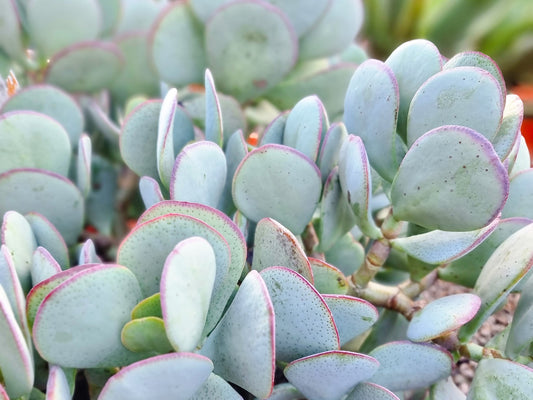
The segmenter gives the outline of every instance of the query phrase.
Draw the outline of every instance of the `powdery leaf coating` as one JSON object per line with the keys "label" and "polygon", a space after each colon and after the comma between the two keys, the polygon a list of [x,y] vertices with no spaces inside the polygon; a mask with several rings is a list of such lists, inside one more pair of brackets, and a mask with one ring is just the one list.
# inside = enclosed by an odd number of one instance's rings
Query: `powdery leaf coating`
{"label": "powdery leaf coating", "polygon": [[216,265],[215,254],[211,246],[205,239],[198,237],[191,237],[178,243],[166,259],[161,278],[161,304],[163,316],[168,337],[176,351],[193,351],[201,339],[209,308],[216,274]]}
{"label": "powdery leaf coating", "polygon": [[206,357],[197,354],[181,352],[161,355],[142,360],[123,368],[109,379],[102,390],[98,400],[121,400],[125,398],[133,400],[142,400],[150,398],[181,398],[188,399],[197,391],[208,378],[213,368],[213,363]]}
{"label": "powdery leaf coating", "polygon": [[275,385],[273,390],[271,396],[268,397],[268,400],[301,400],[304,396],[291,384],[286,382]]}
{"label": "powdery leaf coating", "polygon": [[282,144],[283,141],[284,131],[289,113],[288,109],[287,111],[281,113],[270,122],[265,128],[261,134],[258,141],[258,147],[268,144]]}
{"label": "powdery leaf coating", "polygon": [[64,239],[56,228],[47,218],[40,214],[35,212],[25,213],[25,217],[30,224],[38,245],[46,248],[62,268],[67,268],[70,264],[69,254],[67,246]]}
{"label": "powdery leaf coating", "polygon": [[205,26],[205,44],[208,64],[220,90],[233,95],[240,101],[252,98],[265,91],[280,81],[290,70],[296,62],[298,45],[296,35],[293,28],[284,13],[265,2],[253,0],[240,0],[222,6],[210,17]]}
{"label": "powdery leaf coating", "polygon": [[0,335],[3,345],[0,354],[0,366],[6,391],[10,398],[16,398],[29,395],[33,385],[34,377],[34,372],[32,355],[28,347],[23,333],[17,323],[4,289],[0,285]]}
{"label": "powdery leaf coating", "polygon": [[289,113],[285,125],[283,136],[283,144],[299,151],[312,160],[316,161],[323,134],[326,132],[329,124],[323,104],[316,95],[306,97],[299,101]]}
{"label": "powdery leaf coating", "polygon": [[309,261],[312,269],[314,281],[313,286],[322,294],[346,294],[348,290],[349,286],[347,279],[339,269],[321,260],[309,257]]}
{"label": "powdery leaf coating", "polygon": [[45,80],[49,83],[56,85],[70,92],[95,92],[104,88],[109,87],[122,68],[124,60],[117,46],[114,43],[94,41],[77,43],[56,53],[51,59],[45,71]]}
{"label": "powdery leaf coating", "polygon": [[414,314],[407,331],[407,337],[411,340],[417,342],[424,342],[444,335],[460,327],[472,319],[478,311],[481,304],[481,300],[477,295],[468,293],[462,293],[448,296],[437,299],[427,305],[421,310]]}
{"label": "powdery leaf coating", "polygon": [[453,360],[451,355],[444,349],[435,345],[414,343],[407,341],[398,341],[396,342],[390,342],[380,346],[371,351],[369,355],[377,359],[380,363],[380,367],[377,372],[373,375],[370,381],[383,386],[392,391],[416,389],[417,388],[424,388],[436,382],[449,376],[451,372]]}
{"label": "powdery leaf coating", "polygon": [[223,122],[221,110],[221,105],[219,101],[214,82],[211,72],[207,69],[205,73],[204,85],[206,89],[205,94],[205,127],[204,131],[206,140],[208,140],[216,143],[220,146],[222,146],[224,142],[223,129]]}
{"label": "powdery leaf coating", "polygon": [[76,171],[76,182],[79,189],[82,193],[86,199],[91,191],[92,184],[91,180],[92,174],[91,170],[92,164],[91,165],[92,151],[92,145],[90,137],[86,134],[81,134],[78,144],[77,166]]}
{"label": "powdery leaf coating", "polygon": [[467,127],[450,125],[436,128],[423,135],[415,142],[407,153],[392,184],[391,193],[392,205],[395,218],[415,223],[429,229],[438,229],[448,231],[468,231],[482,228],[494,220],[502,209],[508,196],[509,184],[507,173],[490,143],[483,135]]}
{"label": "powdery leaf coating", "polygon": [[168,188],[171,181],[171,176],[175,159],[175,156],[173,140],[173,132],[175,120],[175,115],[177,111],[177,98],[178,94],[176,89],[172,88],[166,94],[161,105],[158,121],[156,148],[157,169],[159,177],[162,183]]}
{"label": "powdery leaf coating", "polygon": [[488,140],[492,140],[496,135],[499,129],[504,108],[504,100],[500,85],[490,73],[477,67],[457,67],[439,72],[427,80],[418,90],[411,101],[407,123],[407,142],[410,147],[419,137],[427,132],[442,125],[461,125],[472,129],[484,135]]}
{"label": "powdery leaf coating", "polygon": [[372,304],[365,300],[345,295],[337,295],[328,294],[322,295],[332,313],[339,335],[341,347],[355,337],[363,333],[371,327],[378,320],[378,311]]}
{"label": "powdery leaf coating", "polygon": [[379,366],[378,361],[371,357],[363,354],[337,350],[316,354],[296,360],[287,365],[284,370],[284,374],[291,383],[307,398],[319,400],[336,400],[349,391],[360,382],[369,379],[377,370]]}
{"label": "powdery leaf coating", "polygon": [[340,150],[348,135],[345,125],[341,122],[336,122],[331,124],[331,125],[324,136],[317,163],[320,169],[324,184],[331,172],[338,163]]}
{"label": "powdery leaf coating", "polygon": [[32,111],[13,111],[0,115],[0,146],[2,150],[2,157],[0,157],[0,173],[17,168],[38,168],[50,171],[64,176],[68,176],[71,154],[71,145],[68,134],[61,124],[46,115]]}
{"label": "powdery leaf coating", "polygon": [[227,170],[226,159],[223,151],[217,144],[210,141],[201,141],[186,145],[178,155],[173,166],[172,175],[169,182],[171,199],[179,201],[185,201],[203,204],[212,207],[216,207],[220,200],[225,186]]}
{"label": "powdery leaf coating", "polygon": [[533,194],[533,169],[527,169],[518,173],[511,178],[509,186],[509,196],[505,205],[502,211],[502,217],[506,218],[509,217],[525,217],[533,219],[533,210],[531,206],[531,201]]}
{"label": "powdery leaf coating", "polygon": [[511,357],[516,357],[529,344],[533,342],[533,275],[529,274],[521,288],[521,292],[520,299],[514,314],[510,331],[505,350],[505,353]]}
{"label": "powdery leaf coating", "polygon": [[213,373],[211,373],[207,380],[204,383],[195,393],[193,396],[188,399],[189,400],[221,399],[228,400],[242,400],[242,396],[227,382],[219,376]]}
{"label": "powdery leaf coating", "polygon": [[65,374],[61,367],[55,365],[51,365],[48,378],[46,389],[46,400],[67,400],[71,399],[70,387]]}
{"label": "powdery leaf coating", "polygon": [[261,271],[269,267],[276,266],[282,266],[295,271],[304,277],[313,284],[313,274],[310,263],[303,249],[294,235],[286,228],[273,219],[265,218],[258,222],[255,232],[254,243],[254,255],[252,265],[253,270]]}
{"label": "powdery leaf coating", "polygon": [[[33,335],[35,347],[41,356],[50,363],[72,368],[95,368],[126,365],[139,358],[128,350],[121,343],[120,336],[122,328],[129,319],[131,309],[141,300],[141,291],[135,276],[127,268],[117,265],[101,265],[84,269],[58,285],[45,298],[39,307],[33,325]],[[88,316],[80,319],[80,315]],[[92,299],[89,303],[86,299]]]}
{"label": "powdery leaf coating", "polygon": [[360,136],[362,140],[372,167],[385,179],[391,182],[402,159],[397,150],[399,138],[396,134],[397,115],[399,106],[399,91],[395,76],[390,68],[381,61],[371,59],[364,62],[357,68],[352,77],[347,90],[344,105],[344,122],[349,134]]}
{"label": "powdery leaf coating", "polygon": [[251,271],[243,281],[233,301],[222,319],[206,340],[199,352],[213,360],[215,367],[214,372],[230,382],[234,383],[248,391],[258,398],[267,398],[272,391],[274,381],[276,345],[275,338],[274,309],[265,283],[257,271]]}
{"label": "powdery leaf coating", "polygon": [[507,398],[517,400],[528,400],[531,396],[531,384],[533,381],[533,369],[518,363],[502,359],[482,359],[478,365],[471,388],[468,394],[467,400],[473,400],[487,398]]}
{"label": "powdery leaf coating", "polygon": [[478,295],[482,301],[481,308],[473,320],[461,328],[459,335],[460,340],[468,340],[477,330],[486,319],[491,315],[501,302],[527,273],[533,265],[533,223],[526,226],[509,236],[494,252],[486,263],[479,276],[474,289],[474,293]]}
{"label": "powdery leaf coating", "polygon": [[302,357],[326,351],[339,349],[339,336],[331,313],[325,301],[312,285],[303,277],[290,269],[279,267],[271,267],[262,271],[261,275],[266,283],[274,308],[276,320],[276,360],[289,362]]}
{"label": "powdery leaf coating", "polygon": [[158,203],[164,201],[164,197],[162,193],[158,181],[148,176],[143,176],[139,181],[139,190],[144,204],[147,209]]}
{"label": "powdery leaf coating", "polygon": [[368,382],[362,382],[355,387],[355,388],[348,396],[345,400],[400,400],[396,395],[387,389],[381,386],[374,383]]}
{"label": "powdery leaf coating", "polygon": [[134,319],[125,324],[121,332],[121,341],[128,350],[135,352],[156,352],[162,354],[173,352],[174,348],[169,341],[163,319],[153,316]]}
{"label": "powdery leaf coating", "polygon": [[57,261],[53,257],[45,248],[39,246],[34,252],[32,258],[31,272],[32,282],[32,286],[35,286],[41,282],[61,272],[61,268]]}
{"label": "powdery leaf coating", "polygon": [[0,285],[4,290],[17,322],[30,343],[31,339],[29,332],[25,309],[26,305],[25,295],[17,274],[11,253],[5,245],[0,246]]}
{"label": "powdery leaf coating", "polygon": [[498,132],[492,141],[494,147],[501,160],[506,160],[510,155],[516,142],[519,141],[520,135],[520,129],[523,121],[524,113],[524,106],[523,102],[519,96],[510,93],[506,98],[505,107],[503,113],[502,122]]}
{"label": "powdery leaf coating", "polygon": [[227,170],[226,179],[221,199],[218,205],[218,208],[227,215],[234,215],[236,208],[233,202],[232,191],[232,179],[240,163],[244,158],[248,152],[248,146],[241,129],[239,129],[232,134],[227,141],[225,149],[226,164]]}
{"label": "powdery leaf coating", "polygon": [[499,225],[500,219],[497,218],[485,227],[474,231],[458,232],[451,232],[436,230],[421,234],[391,240],[392,247],[400,250],[420,260],[430,264],[443,264],[448,263],[465,255],[473,250],[487,239]]}
{"label": "powdery leaf coating", "polygon": [[276,220],[296,234],[300,234],[309,222],[317,206],[322,186],[320,171],[312,161],[296,150],[286,146],[274,144],[267,144],[256,149],[247,154],[237,169],[233,179],[233,196],[235,204],[242,213],[249,219],[256,222],[266,217],[270,217]]}
{"label": "powdery leaf coating", "polygon": [[448,377],[447,379],[439,381],[431,387],[431,395],[434,399],[441,400],[465,400],[466,396],[455,384],[452,378]]}

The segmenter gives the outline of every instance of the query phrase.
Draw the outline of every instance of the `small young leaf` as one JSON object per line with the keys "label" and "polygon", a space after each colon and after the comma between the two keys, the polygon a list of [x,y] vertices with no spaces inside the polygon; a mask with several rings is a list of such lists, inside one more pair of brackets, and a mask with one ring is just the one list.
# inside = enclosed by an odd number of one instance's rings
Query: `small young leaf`
{"label": "small young leaf", "polygon": [[51,365],[50,368],[49,375],[46,388],[46,400],[70,400],[72,396],[67,378],[62,368],[56,365]]}
{"label": "small young leaf", "polygon": [[158,181],[148,176],[143,176],[139,181],[139,188],[142,199],[144,204],[147,209],[160,202],[164,200]]}
{"label": "small young leaf", "polygon": [[221,146],[224,144],[223,128],[223,124],[221,108],[214,82],[211,72],[207,69],[205,73],[205,81],[204,85],[206,90],[205,101],[206,102],[205,109],[205,136],[206,140],[211,141]]}
{"label": "small young leaf", "polygon": [[313,285],[320,294],[346,294],[349,288],[347,280],[340,270],[333,266],[321,260],[309,257],[309,261],[311,265],[314,281]]}
{"label": "small young leaf", "polygon": [[162,354],[168,353],[174,350],[167,336],[163,319],[153,316],[149,316],[132,320],[125,324],[121,333],[121,341],[128,350],[139,353],[148,352],[154,352]]}

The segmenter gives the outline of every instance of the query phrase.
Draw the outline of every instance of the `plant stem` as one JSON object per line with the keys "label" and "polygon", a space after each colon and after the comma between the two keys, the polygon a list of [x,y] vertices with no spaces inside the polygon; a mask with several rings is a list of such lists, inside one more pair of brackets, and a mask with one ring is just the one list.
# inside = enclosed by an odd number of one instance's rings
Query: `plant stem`
{"label": "plant stem", "polygon": [[357,271],[353,273],[351,278],[354,285],[361,289],[365,288],[384,264],[390,252],[390,244],[388,240],[384,238],[373,242],[368,252],[362,265]]}

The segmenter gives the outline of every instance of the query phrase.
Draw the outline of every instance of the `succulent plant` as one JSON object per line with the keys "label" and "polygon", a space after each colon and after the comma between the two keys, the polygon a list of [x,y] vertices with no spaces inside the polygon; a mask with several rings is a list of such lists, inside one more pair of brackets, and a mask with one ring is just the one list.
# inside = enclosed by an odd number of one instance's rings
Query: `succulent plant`
{"label": "succulent plant", "polygon": [[[508,93],[496,63],[481,53],[459,53],[446,62],[433,43],[416,39],[397,48],[385,62],[369,59],[354,70],[345,92],[342,121],[331,118],[319,95],[306,96],[271,121],[260,134],[257,147],[246,142],[247,133],[226,123],[225,97],[216,91],[215,82],[245,101],[269,90],[286,90],[299,79],[281,82],[292,67],[241,64],[230,72],[226,58],[237,53],[230,38],[250,23],[276,37],[275,56],[284,57],[284,43],[295,38],[310,57],[330,55],[312,43],[314,37],[328,34],[318,21],[328,4],[302,15],[297,1],[278,6],[258,1],[240,1],[224,4],[209,17],[217,2],[174,2],[159,16],[150,34],[154,45],[162,45],[171,35],[195,32],[206,40],[180,73],[198,74],[208,64],[214,69],[203,74],[204,93],[192,107],[171,87],[163,99],[131,100],[125,116],[104,113],[105,98],[70,96],[56,82],[28,86],[7,98],[0,116],[0,212],[3,216],[0,256],[0,362],[2,399],[69,399],[74,395],[75,377],[83,371],[92,398],[102,400],[172,397],[188,399],[400,399],[414,395],[431,399],[480,399],[505,393],[508,398],[527,399],[533,379],[531,272],[533,261],[530,155],[519,132],[523,113],[521,99]],[[511,325],[485,347],[472,342],[472,336],[513,290],[522,294]],[[474,288],[471,293],[447,296],[423,306],[418,297],[440,278]],[[467,396],[449,379],[456,361],[463,356],[480,363]],[[107,34],[114,29],[110,17],[118,2],[84,2],[84,8],[106,10],[100,30],[73,32],[71,42]],[[75,59],[103,65],[117,54],[105,45],[75,45]],[[116,180],[123,162],[137,176],[143,214],[127,186]],[[19,3],[31,36],[43,28],[31,20],[43,2],[31,0]],[[50,55],[52,68],[67,44],[38,37],[41,55]],[[130,207],[121,214],[136,215],[128,235],[120,236],[115,207]],[[264,85],[248,73],[256,71],[272,74]],[[69,76],[64,70],[56,75],[80,85],[90,82]],[[85,133],[83,107],[91,116],[90,135]],[[131,24],[142,5],[125,13]],[[162,79],[178,87],[189,83],[166,78]],[[261,35],[246,36],[250,41],[262,42]],[[327,12],[339,12],[340,0]],[[223,29],[225,17],[233,23]]]}

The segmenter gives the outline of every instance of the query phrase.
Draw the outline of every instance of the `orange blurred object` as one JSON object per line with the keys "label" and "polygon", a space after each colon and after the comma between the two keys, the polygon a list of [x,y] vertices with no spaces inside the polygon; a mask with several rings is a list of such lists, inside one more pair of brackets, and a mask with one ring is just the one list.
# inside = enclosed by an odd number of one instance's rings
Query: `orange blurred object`
{"label": "orange blurred object", "polygon": [[247,139],[248,144],[252,145],[253,146],[257,146],[258,142],[258,140],[259,136],[257,132],[252,132],[248,137],[248,141]]}
{"label": "orange blurred object", "polygon": [[520,85],[513,87],[512,92],[517,95],[521,98],[524,104],[524,118],[521,129],[521,132],[526,141],[529,150],[533,166],[533,85]]}

